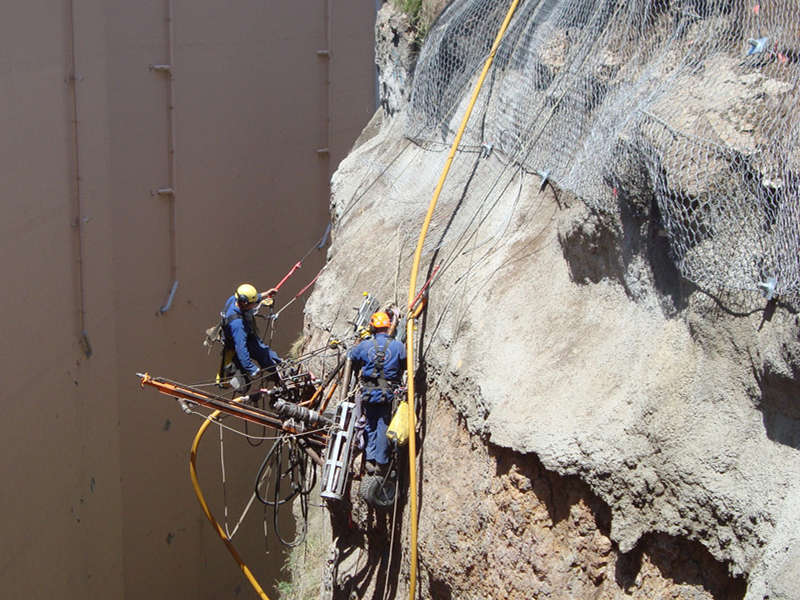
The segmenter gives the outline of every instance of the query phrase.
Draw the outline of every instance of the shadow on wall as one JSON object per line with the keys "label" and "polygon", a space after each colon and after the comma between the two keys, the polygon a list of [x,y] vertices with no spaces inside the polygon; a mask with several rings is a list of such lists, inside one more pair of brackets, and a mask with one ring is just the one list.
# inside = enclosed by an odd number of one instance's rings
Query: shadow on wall
{"label": "shadow on wall", "polygon": [[643,561],[647,560],[659,570],[663,577],[672,580],[675,584],[701,587],[714,597],[732,600],[744,598],[746,591],[746,580],[742,578],[733,578],[728,575],[725,566],[716,561],[700,543],[660,533],[645,535],[630,553],[619,555],[615,568],[615,581],[625,591],[638,587],[637,580],[642,569]]}
{"label": "shadow on wall", "polygon": [[800,394],[800,380],[767,370],[759,382],[761,390],[761,403],[760,407],[766,432],[769,439],[796,449],[800,449]]}
{"label": "shadow on wall", "polygon": [[[578,284],[592,284],[608,278],[621,284],[630,298],[635,302],[650,291],[654,292],[665,315],[671,317],[685,309],[694,286],[682,277],[675,265],[668,240],[663,233],[660,212],[652,196],[635,197],[624,191],[617,191],[618,216],[599,212],[588,208],[560,226],[559,241],[573,281]],[[646,265],[646,271],[641,270],[642,265]]]}

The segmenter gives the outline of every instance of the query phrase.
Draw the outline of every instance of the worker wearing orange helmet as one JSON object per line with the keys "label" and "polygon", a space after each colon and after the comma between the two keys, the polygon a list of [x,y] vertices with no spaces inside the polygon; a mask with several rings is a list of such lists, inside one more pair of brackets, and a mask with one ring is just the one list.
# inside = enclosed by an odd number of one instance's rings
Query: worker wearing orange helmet
{"label": "worker wearing orange helmet", "polygon": [[223,310],[223,334],[226,347],[233,347],[235,351],[234,362],[240,371],[251,380],[259,373],[260,368],[269,369],[282,361],[275,352],[260,339],[257,333],[254,320],[255,314],[261,303],[272,298],[278,292],[274,288],[260,294],[249,282],[239,286],[233,295],[227,301]]}
{"label": "worker wearing orange helmet", "polygon": [[404,344],[388,335],[392,320],[386,312],[380,311],[371,315],[370,326],[374,336],[364,340],[350,350],[349,354],[354,372],[359,376],[362,391],[361,396],[362,414],[365,418],[366,446],[365,450],[367,463],[373,467],[381,468],[389,462],[389,444],[386,433],[391,417],[392,402],[395,389],[399,386],[406,367],[406,349]]}

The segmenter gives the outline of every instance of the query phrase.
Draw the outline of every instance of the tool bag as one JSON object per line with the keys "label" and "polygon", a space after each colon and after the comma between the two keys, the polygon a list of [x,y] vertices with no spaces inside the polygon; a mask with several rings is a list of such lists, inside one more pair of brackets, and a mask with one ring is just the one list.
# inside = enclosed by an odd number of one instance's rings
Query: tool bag
{"label": "tool bag", "polygon": [[234,360],[235,356],[235,348],[226,341],[225,332],[226,321],[223,313],[220,313],[220,321],[215,325],[205,330],[203,345],[208,348],[209,355],[214,346],[221,345],[220,356],[220,363],[215,377],[217,386],[221,388],[229,388],[233,382],[233,387],[238,388],[243,386],[235,378],[240,375],[239,370]]}
{"label": "tool bag", "polygon": [[386,434],[387,438],[399,446],[403,446],[408,442],[409,434],[409,427],[408,412],[409,406],[407,401],[403,400],[398,406],[387,430]]}

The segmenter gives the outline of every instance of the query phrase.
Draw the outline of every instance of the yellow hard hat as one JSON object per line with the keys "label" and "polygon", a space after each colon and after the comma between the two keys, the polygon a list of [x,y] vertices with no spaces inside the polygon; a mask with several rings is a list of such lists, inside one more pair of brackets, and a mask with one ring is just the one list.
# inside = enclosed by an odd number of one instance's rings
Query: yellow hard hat
{"label": "yellow hard hat", "polygon": [[387,313],[380,311],[375,313],[371,316],[370,323],[371,327],[376,330],[390,327],[391,321]]}
{"label": "yellow hard hat", "polygon": [[244,304],[250,304],[255,303],[259,300],[259,295],[255,287],[248,283],[244,283],[237,288],[235,294],[237,302]]}

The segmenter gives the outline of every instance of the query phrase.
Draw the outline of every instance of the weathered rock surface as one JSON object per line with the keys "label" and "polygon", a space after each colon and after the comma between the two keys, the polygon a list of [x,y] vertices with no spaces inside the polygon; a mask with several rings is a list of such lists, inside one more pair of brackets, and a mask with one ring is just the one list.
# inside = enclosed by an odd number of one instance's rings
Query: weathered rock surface
{"label": "weathered rock surface", "polygon": [[[798,316],[784,305],[768,306],[760,298],[711,296],[680,278],[672,265],[651,208],[639,198],[620,198],[619,213],[599,217],[578,200],[548,188],[541,193],[537,176],[507,172],[494,156],[458,155],[435,214],[423,255],[422,282],[430,265],[441,264],[419,332],[418,352],[424,364],[420,469],[420,581],[424,598],[460,598],[800,598],[800,531],[795,522],[800,506],[800,329]],[[330,329],[341,332],[365,289],[387,302],[405,303],[412,252],[445,156],[413,146],[402,137],[402,113],[373,126],[334,175],[332,205],[334,223],[329,261],[306,307],[312,346],[324,343]],[[365,576],[359,597],[380,597],[386,572],[408,571],[406,513],[392,563],[373,570],[361,566],[349,574]],[[354,524],[364,530],[357,555],[382,561],[388,527],[369,515]],[[471,180],[501,180],[491,201],[468,193]],[[394,592],[402,598],[403,578]]]}
{"label": "weathered rock surface", "polygon": [[392,116],[407,105],[410,96],[414,62],[416,58],[412,28],[408,16],[393,9],[392,4],[386,3],[378,12],[376,24],[376,63],[378,67],[378,80],[381,108],[386,115]]}

